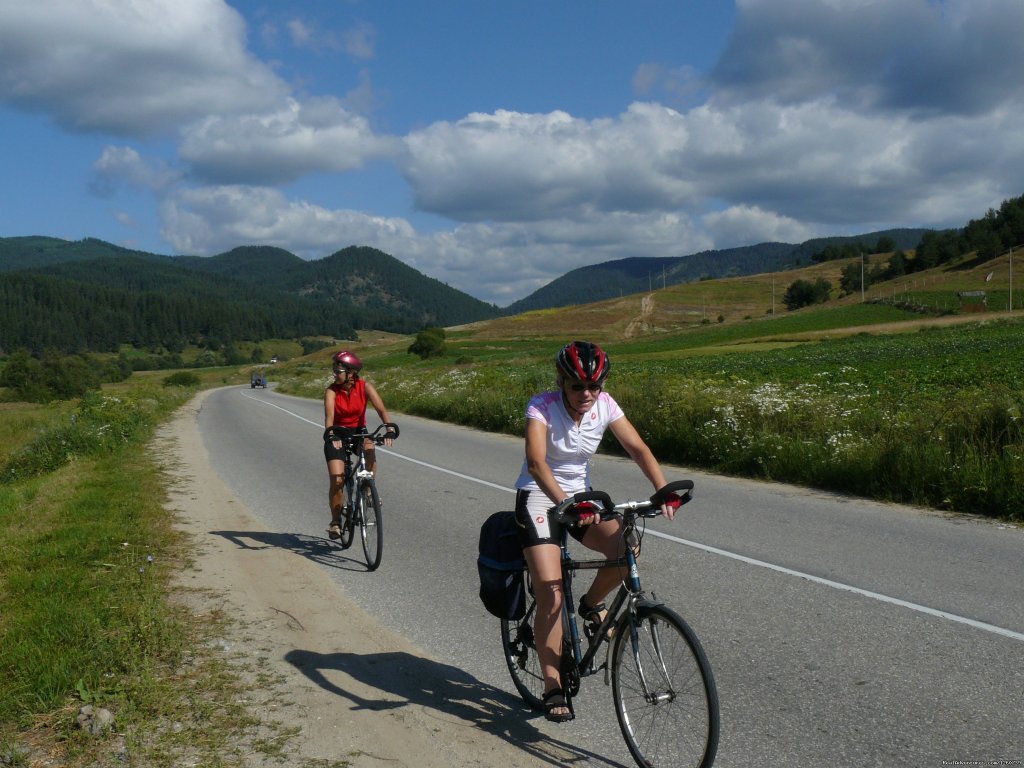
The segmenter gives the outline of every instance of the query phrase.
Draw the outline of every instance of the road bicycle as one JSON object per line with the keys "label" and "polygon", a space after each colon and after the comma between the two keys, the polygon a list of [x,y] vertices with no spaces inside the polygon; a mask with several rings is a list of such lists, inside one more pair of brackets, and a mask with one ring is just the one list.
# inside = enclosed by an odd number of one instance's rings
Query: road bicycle
{"label": "road bicycle", "polygon": [[[596,490],[577,494],[556,506],[549,516],[564,524],[561,542],[563,646],[560,672],[568,706],[578,691],[582,678],[604,670],[606,686],[610,682],[617,721],[630,752],[639,766],[670,766],[674,768],[707,768],[714,763],[719,735],[719,701],[711,667],[696,634],[676,612],[642,591],[637,564],[646,518],[658,516],[665,500],[677,497],[681,505],[692,499],[692,480],[671,482],[646,501],[628,501],[614,505],[607,494]],[[506,663],[516,688],[527,704],[540,712],[543,708],[544,679],[537,652],[532,623],[537,609],[530,589],[524,618],[501,621],[501,639]],[[579,522],[572,510],[584,502],[600,502],[603,521],[620,515],[625,539],[629,545],[621,559],[574,560],[568,551],[566,527]],[[628,573],[599,627],[588,629],[585,638],[579,631],[571,587],[574,574],[580,570],[591,570],[610,565],[627,568]],[[604,650],[604,659],[598,665],[598,656]]]}
{"label": "road bicycle", "polygon": [[345,472],[343,481],[345,498],[342,514],[340,544],[346,550],[353,541],[355,529],[359,527],[364,554],[369,572],[379,567],[382,558],[383,536],[381,504],[373,473],[367,468],[364,451],[364,440],[369,440],[379,446],[398,437],[399,429],[395,423],[380,424],[372,433],[350,431],[331,427],[331,435],[342,443],[344,451],[344,462]]}

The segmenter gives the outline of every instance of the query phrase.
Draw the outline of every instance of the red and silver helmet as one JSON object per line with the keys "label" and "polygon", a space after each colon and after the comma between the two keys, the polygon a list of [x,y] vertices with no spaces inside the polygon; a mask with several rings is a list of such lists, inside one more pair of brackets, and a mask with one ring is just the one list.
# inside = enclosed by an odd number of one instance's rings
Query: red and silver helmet
{"label": "red and silver helmet", "polygon": [[561,349],[556,358],[556,366],[561,375],[568,379],[587,382],[603,383],[610,371],[610,360],[604,351],[597,345],[589,342],[575,341],[566,345]]}
{"label": "red and silver helmet", "polygon": [[357,372],[361,370],[362,366],[361,360],[353,353],[347,350],[343,350],[335,354],[332,358],[332,363],[335,368],[340,367],[348,368]]}

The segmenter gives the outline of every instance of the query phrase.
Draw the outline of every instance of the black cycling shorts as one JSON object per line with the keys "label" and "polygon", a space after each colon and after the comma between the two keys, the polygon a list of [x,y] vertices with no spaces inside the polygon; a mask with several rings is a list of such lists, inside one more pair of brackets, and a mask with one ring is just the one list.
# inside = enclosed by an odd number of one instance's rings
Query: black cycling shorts
{"label": "black cycling shorts", "polygon": [[[333,460],[344,461],[345,457],[345,452],[344,445],[339,441],[330,441],[324,440],[324,453],[325,459],[328,463]],[[334,427],[336,434],[345,435],[367,434],[366,427],[352,428]],[[335,442],[338,442],[339,447],[335,447]],[[364,444],[364,450],[368,448]]]}

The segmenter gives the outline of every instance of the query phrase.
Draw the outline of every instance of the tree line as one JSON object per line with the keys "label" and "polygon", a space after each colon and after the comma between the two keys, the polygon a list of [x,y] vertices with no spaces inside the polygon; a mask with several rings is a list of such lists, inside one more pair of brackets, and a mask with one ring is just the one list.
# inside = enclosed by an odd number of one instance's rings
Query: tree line
{"label": "tree line", "polygon": [[[1024,243],[1024,196],[1005,200],[998,209],[990,209],[982,218],[969,221],[965,228],[940,231],[929,230],[924,233],[912,256],[895,247],[895,242],[890,237],[880,237],[873,248],[861,241],[838,244],[830,244],[812,254],[812,260],[817,262],[860,257],[865,263],[851,262],[842,269],[839,286],[844,295],[860,291],[874,284],[957,261],[974,252],[974,263],[979,264],[991,260],[1010,249]],[[801,278],[790,285],[784,299],[787,308],[791,310],[828,300],[832,287],[829,281],[819,278],[815,284]],[[890,253],[888,260],[872,262],[867,256]]]}

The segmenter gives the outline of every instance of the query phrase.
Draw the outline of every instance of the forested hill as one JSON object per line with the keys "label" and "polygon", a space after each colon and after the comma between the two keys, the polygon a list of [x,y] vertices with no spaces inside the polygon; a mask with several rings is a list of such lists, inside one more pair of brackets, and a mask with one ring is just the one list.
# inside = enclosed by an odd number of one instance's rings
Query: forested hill
{"label": "forested hill", "polygon": [[706,251],[680,257],[627,258],[579,268],[569,272],[508,307],[505,313],[515,314],[531,310],[587,303],[675,284],[707,279],[765,273],[810,264],[812,255],[829,245],[863,242],[873,245],[883,237],[891,238],[898,249],[915,248],[927,229],[895,229],[854,236],[811,239],[800,244],[766,243],[729,249]]}
{"label": "forested hill", "polygon": [[500,310],[424,275],[384,253],[370,248],[347,248],[319,261],[306,261],[280,248],[245,247],[212,257],[164,256],[129,250],[93,239],[71,242],[45,237],[0,238],[0,354],[24,347],[36,352],[49,348],[68,351],[117,349],[119,343],[174,349],[188,343],[207,344],[211,338],[223,342],[320,335],[351,339],[360,328],[410,333],[431,325],[448,326],[499,316]]}

